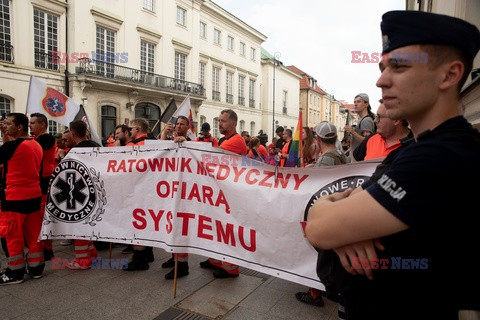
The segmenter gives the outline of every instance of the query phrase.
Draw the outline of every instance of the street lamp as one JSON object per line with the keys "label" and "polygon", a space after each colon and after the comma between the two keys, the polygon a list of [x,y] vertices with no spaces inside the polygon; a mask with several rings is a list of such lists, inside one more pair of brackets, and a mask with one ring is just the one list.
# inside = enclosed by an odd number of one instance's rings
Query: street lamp
{"label": "street lamp", "polygon": [[275,138],[275,72],[277,64],[278,59],[281,57],[281,53],[277,51],[277,52],[274,53],[274,57],[273,76],[273,99],[272,118],[272,140],[274,136]]}

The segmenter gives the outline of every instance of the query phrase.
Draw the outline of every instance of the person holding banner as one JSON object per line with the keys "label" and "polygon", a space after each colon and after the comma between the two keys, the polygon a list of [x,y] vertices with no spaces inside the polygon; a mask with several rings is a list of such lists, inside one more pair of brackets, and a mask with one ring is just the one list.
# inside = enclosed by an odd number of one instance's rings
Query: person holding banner
{"label": "person holding banner", "polygon": [[[179,115],[177,118],[175,125],[173,125],[170,120],[161,134],[161,140],[174,140],[175,142],[192,141],[188,136],[189,125],[189,121],[187,117]],[[162,268],[171,268],[175,266],[174,256],[176,256],[178,261],[177,272],[177,278],[183,277],[189,274],[188,253],[174,253],[171,258],[162,264]],[[170,280],[174,279],[174,268],[169,273],[165,274],[165,279]]]}
{"label": "person holding banner", "polygon": [[[137,245],[133,245],[133,254],[132,261],[129,262],[127,268],[122,269],[126,271],[149,270],[149,262],[153,262],[154,260],[153,248],[145,246]],[[148,135],[150,127],[147,120],[143,118],[136,118],[130,122],[131,130],[131,140],[125,146],[145,145],[145,140],[153,139]],[[127,251],[123,252],[127,254]]]}
{"label": "person holding banner", "polygon": [[[457,319],[467,310],[480,310],[480,276],[477,265],[471,262],[472,256],[479,251],[478,230],[480,223],[480,216],[470,209],[478,206],[478,184],[480,177],[480,134],[462,115],[459,105],[459,93],[467,78],[480,47],[480,32],[476,26],[455,17],[418,11],[390,11],[382,16],[383,56],[380,66],[381,75],[376,84],[381,88],[387,116],[392,119],[409,121],[414,138],[389,154],[381,165],[386,168],[355,192],[351,190],[320,197],[309,212],[305,233],[312,246],[324,249],[335,249],[345,269],[354,275],[366,275],[368,279],[358,276],[352,281],[348,295],[344,295],[347,318],[353,319]],[[448,259],[453,255],[461,258],[455,261]]]}
{"label": "person holding banner", "polygon": [[[42,213],[44,212],[46,203],[50,179],[57,164],[55,159],[56,143],[55,137],[47,132],[48,126],[48,121],[46,115],[39,113],[32,113],[30,117],[29,125],[31,133],[42,148],[43,152],[41,178],[42,199],[41,206]],[[52,245],[53,244],[52,240],[43,240],[44,248],[44,255],[45,261],[49,261],[54,255]]]}
{"label": "person holding banner", "polygon": [[[28,274],[36,279],[42,278],[45,265],[44,260],[44,246],[38,239],[41,229],[43,218],[43,212],[41,208],[42,191],[40,185],[40,175],[43,152],[42,147],[28,135],[29,121],[26,115],[19,113],[10,113],[5,120],[1,121],[0,125],[3,135],[9,135],[13,140],[4,143],[0,148],[0,164],[4,166],[0,184],[1,211],[0,216],[0,238],[7,238],[2,243],[6,255],[8,259],[8,266],[4,273],[0,273],[0,285],[21,284],[24,280],[24,275],[28,265]],[[24,252],[25,244],[28,248],[26,259]]]}
{"label": "person holding banner", "polygon": [[[240,134],[236,133],[236,127],[238,120],[237,114],[232,109],[226,109],[221,111],[219,118],[219,132],[225,136],[220,139],[219,144],[220,148],[241,155],[246,155],[246,151],[247,147],[245,141]],[[223,262],[219,260],[211,258],[209,258],[205,261],[200,262],[200,266],[203,268],[215,269],[213,273],[214,277],[220,278],[239,277],[239,266],[228,262]]]}
{"label": "person holding banner", "polygon": [[[84,240],[74,239],[74,245],[75,257],[67,266],[68,269],[78,270],[82,270],[89,269],[92,263],[92,258],[97,258],[97,251],[94,245],[93,241],[88,240]],[[98,143],[87,139],[87,125],[84,121],[80,120],[75,120],[70,123],[69,132],[70,137],[69,139],[73,145],[72,148],[80,148],[101,147]]]}

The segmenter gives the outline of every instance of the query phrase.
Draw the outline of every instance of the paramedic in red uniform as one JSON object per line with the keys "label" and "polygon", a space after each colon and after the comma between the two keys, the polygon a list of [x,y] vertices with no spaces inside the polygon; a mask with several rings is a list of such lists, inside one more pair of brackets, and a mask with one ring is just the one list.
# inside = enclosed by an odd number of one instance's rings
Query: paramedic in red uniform
{"label": "paramedic in red uniform", "polygon": [[[42,194],[40,186],[40,171],[43,153],[42,148],[35,140],[29,137],[28,132],[29,122],[26,115],[19,113],[10,113],[1,126],[4,136],[8,135],[14,139],[4,143],[0,148],[0,163],[5,167],[1,179],[1,202],[2,206],[0,216],[0,237],[6,237],[6,245],[5,252],[8,259],[8,266],[4,273],[0,273],[0,285],[16,284],[24,282],[24,276],[27,265],[30,276],[37,279],[42,277],[45,265],[44,261],[43,244],[38,239],[42,226],[43,214],[40,209]],[[25,260],[24,249],[27,245],[28,251]]]}
{"label": "paramedic in red uniform", "polygon": [[[47,132],[48,126],[48,120],[44,114],[38,113],[34,113],[30,115],[29,128],[30,126],[30,132],[35,138],[42,148],[43,152],[42,167],[40,185],[41,183],[42,194],[41,209],[44,213],[50,179],[57,164],[55,157],[56,147],[56,141],[55,137]],[[49,261],[53,255],[52,240],[43,240],[42,242],[44,246],[44,255],[45,261]]]}
{"label": "paramedic in red uniform", "polygon": [[[219,141],[219,147],[228,151],[242,155],[246,155],[246,149],[247,149],[245,141],[236,131],[236,127],[238,120],[237,114],[231,109],[222,110],[219,119],[219,127],[220,133],[224,135]],[[213,275],[217,278],[239,277],[239,266],[227,262],[223,262],[209,257],[206,261],[200,262],[200,266],[203,268],[210,268],[215,269]]]}

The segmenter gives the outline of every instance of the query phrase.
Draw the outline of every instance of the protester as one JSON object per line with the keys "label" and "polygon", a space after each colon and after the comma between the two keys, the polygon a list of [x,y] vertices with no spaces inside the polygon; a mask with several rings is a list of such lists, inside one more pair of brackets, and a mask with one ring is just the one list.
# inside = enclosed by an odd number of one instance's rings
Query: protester
{"label": "protester", "polygon": [[[221,111],[219,118],[219,132],[225,136],[220,139],[219,144],[220,148],[241,155],[245,155],[247,147],[246,148],[245,140],[236,132],[236,128],[238,117],[234,111],[230,109],[226,109]],[[208,258],[207,260],[200,263],[200,267],[215,269],[213,273],[214,277],[221,278],[238,277],[239,273],[239,268],[237,265],[224,261],[216,260],[218,259]]]}
{"label": "protester", "polygon": [[351,135],[352,139],[351,146],[353,152],[357,147],[366,137],[375,132],[374,115],[371,110],[371,106],[369,102],[369,96],[365,93],[361,93],[356,95],[354,99],[354,108],[356,112],[360,119],[356,126],[346,125],[344,129],[347,133]]}
{"label": "protester", "polygon": [[[90,269],[92,262],[92,258],[97,258],[97,250],[94,245],[93,241],[87,240],[74,239],[74,243],[75,257],[67,266],[68,269],[81,270]],[[81,148],[100,147],[99,144],[91,140],[87,139],[87,124],[81,120],[76,120],[71,122],[69,127],[70,143],[73,142],[73,146],[66,143],[73,148]]]}
{"label": "protester", "polygon": [[[319,198],[310,210],[305,231],[308,239],[316,248],[335,249],[346,269],[353,274],[367,275],[370,280],[355,276],[345,297],[347,318],[355,319],[458,319],[460,310],[480,310],[478,290],[480,279],[476,266],[467,259],[480,250],[477,235],[480,218],[469,209],[476,205],[478,194],[477,184],[480,179],[480,135],[462,115],[459,106],[458,95],[470,72],[474,58],[480,47],[480,32],[476,27],[458,18],[418,11],[392,11],[383,15],[381,27],[383,38],[383,57],[380,65],[381,75],[376,85],[381,88],[387,117],[395,120],[404,119],[409,122],[414,138],[400,148],[389,154],[382,163],[383,170],[352,194],[351,190]],[[387,268],[368,268],[380,259],[387,259]],[[447,264],[445,257],[450,254],[466,259]],[[414,58],[420,56],[428,57],[427,61]],[[350,264],[356,260],[363,264]]]}
{"label": "protester", "polygon": [[303,127],[302,137],[303,151],[302,149],[303,155],[303,163],[305,166],[312,163],[315,163],[317,156],[318,151],[314,142],[314,138],[312,130],[308,127]]}
{"label": "protester", "polygon": [[213,147],[218,147],[218,140],[212,136],[211,137],[210,131],[211,130],[210,125],[210,124],[206,122],[204,123],[203,123],[201,127],[201,131],[199,135],[196,139],[196,141],[207,142],[211,142]]}
{"label": "protester", "polygon": [[377,110],[377,114],[375,118],[375,123],[377,127],[377,132],[369,136],[356,148],[354,155],[357,161],[382,158],[386,157],[389,153],[402,145],[400,140],[408,136],[410,132],[408,128],[408,121],[404,120],[395,120],[389,119],[386,115],[387,111],[383,103],[383,99],[380,99],[380,105]]}
{"label": "protester", "polygon": [[120,125],[115,126],[115,140],[113,144],[113,146],[124,146],[128,144],[131,140],[131,128],[128,126],[124,124]]}
{"label": "protester", "polygon": [[[284,167],[288,158],[292,137],[292,130],[288,129],[284,129],[283,139],[285,142],[281,151],[278,155],[279,155],[280,159],[280,167]],[[278,145],[278,140],[277,143]]]}
{"label": "protester", "polygon": [[[154,260],[153,248],[145,246],[137,245],[133,245],[133,253],[132,260],[128,264],[127,268],[122,269],[126,271],[149,270],[149,262],[153,262]],[[136,118],[130,122],[131,130],[131,140],[125,146],[145,145],[145,140],[153,139],[148,135],[150,130],[149,124],[147,120],[143,118]],[[128,253],[129,250],[124,249],[121,253]]]}
{"label": "protester", "polygon": [[[57,163],[55,159],[56,143],[54,136],[48,133],[48,120],[46,116],[40,113],[32,113],[30,116],[29,126],[31,133],[42,148],[43,152],[41,175],[41,186],[42,192],[41,211],[44,212],[46,203],[50,180]],[[44,257],[45,261],[49,261],[54,256],[52,240],[43,240],[42,242],[44,246]]]}
{"label": "protester", "polygon": [[[167,125],[161,135],[161,140],[173,140],[176,142],[190,141],[191,140],[188,136],[189,122],[188,118],[184,116],[178,116],[175,126],[169,121]],[[173,253],[171,258],[162,264],[162,268],[172,268],[175,266],[175,262],[174,258],[176,257],[178,262],[177,267],[177,278],[183,277],[189,274],[188,253]],[[170,280],[174,279],[175,274],[175,270],[173,269],[168,273],[164,275],[165,279]],[[174,131],[175,135],[171,135]]]}
{"label": "protester", "polygon": [[[43,215],[41,208],[42,191],[40,185],[41,178],[40,174],[43,152],[41,146],[28,135],[29,122],[26,115],[19,113],[10,113],[2,122],[0,126],[3,136],[10,136],[11,140],[3,144],[0,148],[0,163],[3,167],[3,174],[1,178],[0,189],[1,208],[0,217],[0,238],[6,238],[6,241],[1,241],[8,260],[8,267],[0,276],[0,285],[18,284],[23,282],[27,265],[29,275],[36,279],[41,278],[45,267],[44,258],[44,245],[38,239],[41,230]],[[24,252],[26,244],[28,248],[26,259]]]}

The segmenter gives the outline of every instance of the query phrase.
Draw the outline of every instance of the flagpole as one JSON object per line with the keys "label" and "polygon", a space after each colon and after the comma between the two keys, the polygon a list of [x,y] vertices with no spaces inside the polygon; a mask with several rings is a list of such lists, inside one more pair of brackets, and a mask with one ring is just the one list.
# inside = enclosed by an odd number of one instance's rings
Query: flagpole
{"label": "flagpole", "polygon": [[25,114],[26,116],[28,112],[28,107],[30,104],[30,99],[32,99],[31,94],[30,96],[31,87],[32,89],[32,84],[33,74],[32,76],[31,74],[30,79],[28,94],[27,104]]}

